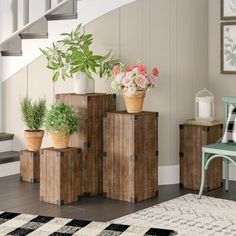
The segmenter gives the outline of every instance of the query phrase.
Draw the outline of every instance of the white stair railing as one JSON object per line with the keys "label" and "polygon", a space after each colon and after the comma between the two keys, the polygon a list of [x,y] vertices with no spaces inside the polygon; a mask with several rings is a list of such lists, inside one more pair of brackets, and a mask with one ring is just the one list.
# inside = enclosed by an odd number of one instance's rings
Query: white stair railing
{"label": "white stair railing", "polygon": [[24,31],[31,24],[36,22],[46,15],[51,13],[66,3],[71,0],[10,0],[8,1],[0,1],[0,44],[2,44],[8,40],[15,37],[18,34]]}

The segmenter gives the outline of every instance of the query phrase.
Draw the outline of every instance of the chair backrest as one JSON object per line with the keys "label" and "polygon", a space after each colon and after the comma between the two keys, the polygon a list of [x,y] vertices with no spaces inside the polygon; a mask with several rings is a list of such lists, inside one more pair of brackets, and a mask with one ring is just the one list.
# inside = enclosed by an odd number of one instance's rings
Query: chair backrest
{"label": "chair backrest", "polygon": [[225,122],[226,124],[229,113],[229,108],[230,104],[236,104],[236,97],[226,97],[226,96],[222,98],[222,100],[225,104]]}

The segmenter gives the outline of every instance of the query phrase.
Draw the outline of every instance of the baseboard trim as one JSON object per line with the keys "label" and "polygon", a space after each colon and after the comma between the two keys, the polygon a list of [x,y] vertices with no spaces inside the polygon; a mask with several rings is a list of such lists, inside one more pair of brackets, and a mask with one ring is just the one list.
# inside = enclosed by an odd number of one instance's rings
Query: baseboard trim
{"label": "baseboard trim", "polygon": [[[161,185],[179,184],[179,165],[170,165],[168,166],[159,166],[158,171],[158,184]],[[18,161],[16,162],[15,162],[3,164],[0,165],[0,177],[8,176],[12,175],[19,174],[20,170],[20,162]],[[230,164],[230,172],[229,170],[230,176],[230,180],[235,181],[236,181],[236,175],[235,168],[234,166]]]}
{"label": "baseboard trim", "polygon": [[158,184],[161,185],[178,184],[179,184],[179,165],[170,165],[166,166],[159,166],[158,171]]}

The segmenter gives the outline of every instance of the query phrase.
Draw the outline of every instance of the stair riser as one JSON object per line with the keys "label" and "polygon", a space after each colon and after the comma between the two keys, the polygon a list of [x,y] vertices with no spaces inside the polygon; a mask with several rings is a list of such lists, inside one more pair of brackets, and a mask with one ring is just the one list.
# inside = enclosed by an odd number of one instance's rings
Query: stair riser
{"label": "stair riser", "polygon": [[14,162],[13,162],[5,164],[1,164],[0,167],[0,177],[10,176],[11,175],[19,174],[20,170],[20,162],[18,161]]}
{"label": "stair riser", "polygon": [[14,150],[13,149],[13,141],[12,140],[8,140],[6,141],[1,141],[0,144],[0,152],[6,152]]}

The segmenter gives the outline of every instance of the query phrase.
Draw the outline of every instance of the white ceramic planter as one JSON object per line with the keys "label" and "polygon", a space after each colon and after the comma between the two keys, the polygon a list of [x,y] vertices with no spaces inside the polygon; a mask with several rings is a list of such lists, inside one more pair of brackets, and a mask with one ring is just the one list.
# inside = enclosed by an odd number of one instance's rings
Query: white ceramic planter
{"label": "white ceramic planter", "polygon": [[73,79],[74,83],[74,87],[75,93],[80,94],[94,93],[95,91],[95,81],[91,79],[88,78],[85,73],[81,72],[77,72]]}

